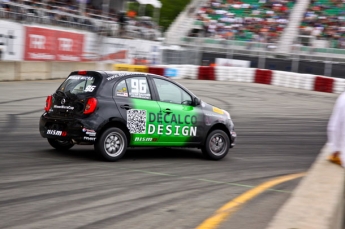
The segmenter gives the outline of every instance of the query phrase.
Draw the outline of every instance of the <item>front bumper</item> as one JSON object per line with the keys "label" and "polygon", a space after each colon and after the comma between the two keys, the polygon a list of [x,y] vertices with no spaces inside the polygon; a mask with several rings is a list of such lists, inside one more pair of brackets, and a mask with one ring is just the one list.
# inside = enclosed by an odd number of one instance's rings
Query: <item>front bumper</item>
{"label": "front bumper", "polygon": [[230,148],[232,148],[236,145],[236,141],[237,135],[235,131],[231,131],[230,134],[231,141]]}

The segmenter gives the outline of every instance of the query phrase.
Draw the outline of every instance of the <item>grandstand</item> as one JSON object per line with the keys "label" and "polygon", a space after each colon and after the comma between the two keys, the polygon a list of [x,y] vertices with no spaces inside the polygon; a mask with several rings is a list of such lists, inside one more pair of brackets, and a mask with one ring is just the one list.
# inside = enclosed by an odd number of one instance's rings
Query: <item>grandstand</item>
{"label": "grandstand", "polygon": [[345,5],[340,0],[314,0],[308,1],[274,0],[194,0],[179,16],[167,32],[166,40],[168,44],[180,45],[184,47],[198,47],[203,51],[225,54],[231,50],[232,55],[238,54],[252,56],[259,56],[281,58],[286,58],[302,60],[311,60],[345,62],[345,16]]}

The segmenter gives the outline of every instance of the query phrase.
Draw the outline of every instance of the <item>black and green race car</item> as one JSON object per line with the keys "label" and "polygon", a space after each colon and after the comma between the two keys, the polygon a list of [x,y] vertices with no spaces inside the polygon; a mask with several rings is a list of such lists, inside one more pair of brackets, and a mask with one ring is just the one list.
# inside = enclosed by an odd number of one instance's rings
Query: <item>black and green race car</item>
{"label": "black and green race car", "polygon": [[47,97],[45,111],[40,118],[39,128],[41,136],[47,139],[51,146],[59,150],[67,150],[76,144],[91,144],[107,161],[115,161],[121,158],[125,154],[127,147],[192,147],[201,148],[204,156],[210,159],[217,160],[224,158],[227,154],[229,149],[235,145],[236,134],[233,122],[228,112],[203,102],[183,86],[165,77],[151,74],[131,72],[107,71],[76,71],[71,73],[53,94]]}

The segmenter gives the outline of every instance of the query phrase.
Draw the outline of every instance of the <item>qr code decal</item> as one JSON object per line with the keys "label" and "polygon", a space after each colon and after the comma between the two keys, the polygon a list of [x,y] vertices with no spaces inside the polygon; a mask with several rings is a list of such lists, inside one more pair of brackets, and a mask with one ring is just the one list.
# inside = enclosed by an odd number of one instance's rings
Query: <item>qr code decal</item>
{"label": "qr code decal", "polygon": [[146,110],[131,109],[127,111],[127,126],[131,134],[145,134],[146,132]]}

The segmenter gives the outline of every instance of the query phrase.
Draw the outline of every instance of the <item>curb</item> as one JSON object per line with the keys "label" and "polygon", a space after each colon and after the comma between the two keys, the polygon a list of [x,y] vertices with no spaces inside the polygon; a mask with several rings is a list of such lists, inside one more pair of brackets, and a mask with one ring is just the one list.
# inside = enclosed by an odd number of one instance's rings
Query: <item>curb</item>
{"label": "curb", "polygon": [[285,204],[281,207],[266,229],[344,229],[344,192],[345,170],[341,167],[327,161],[326,158],[330,152],[327,145],[325,145],[314,163],[306,175],[299,184]]}

